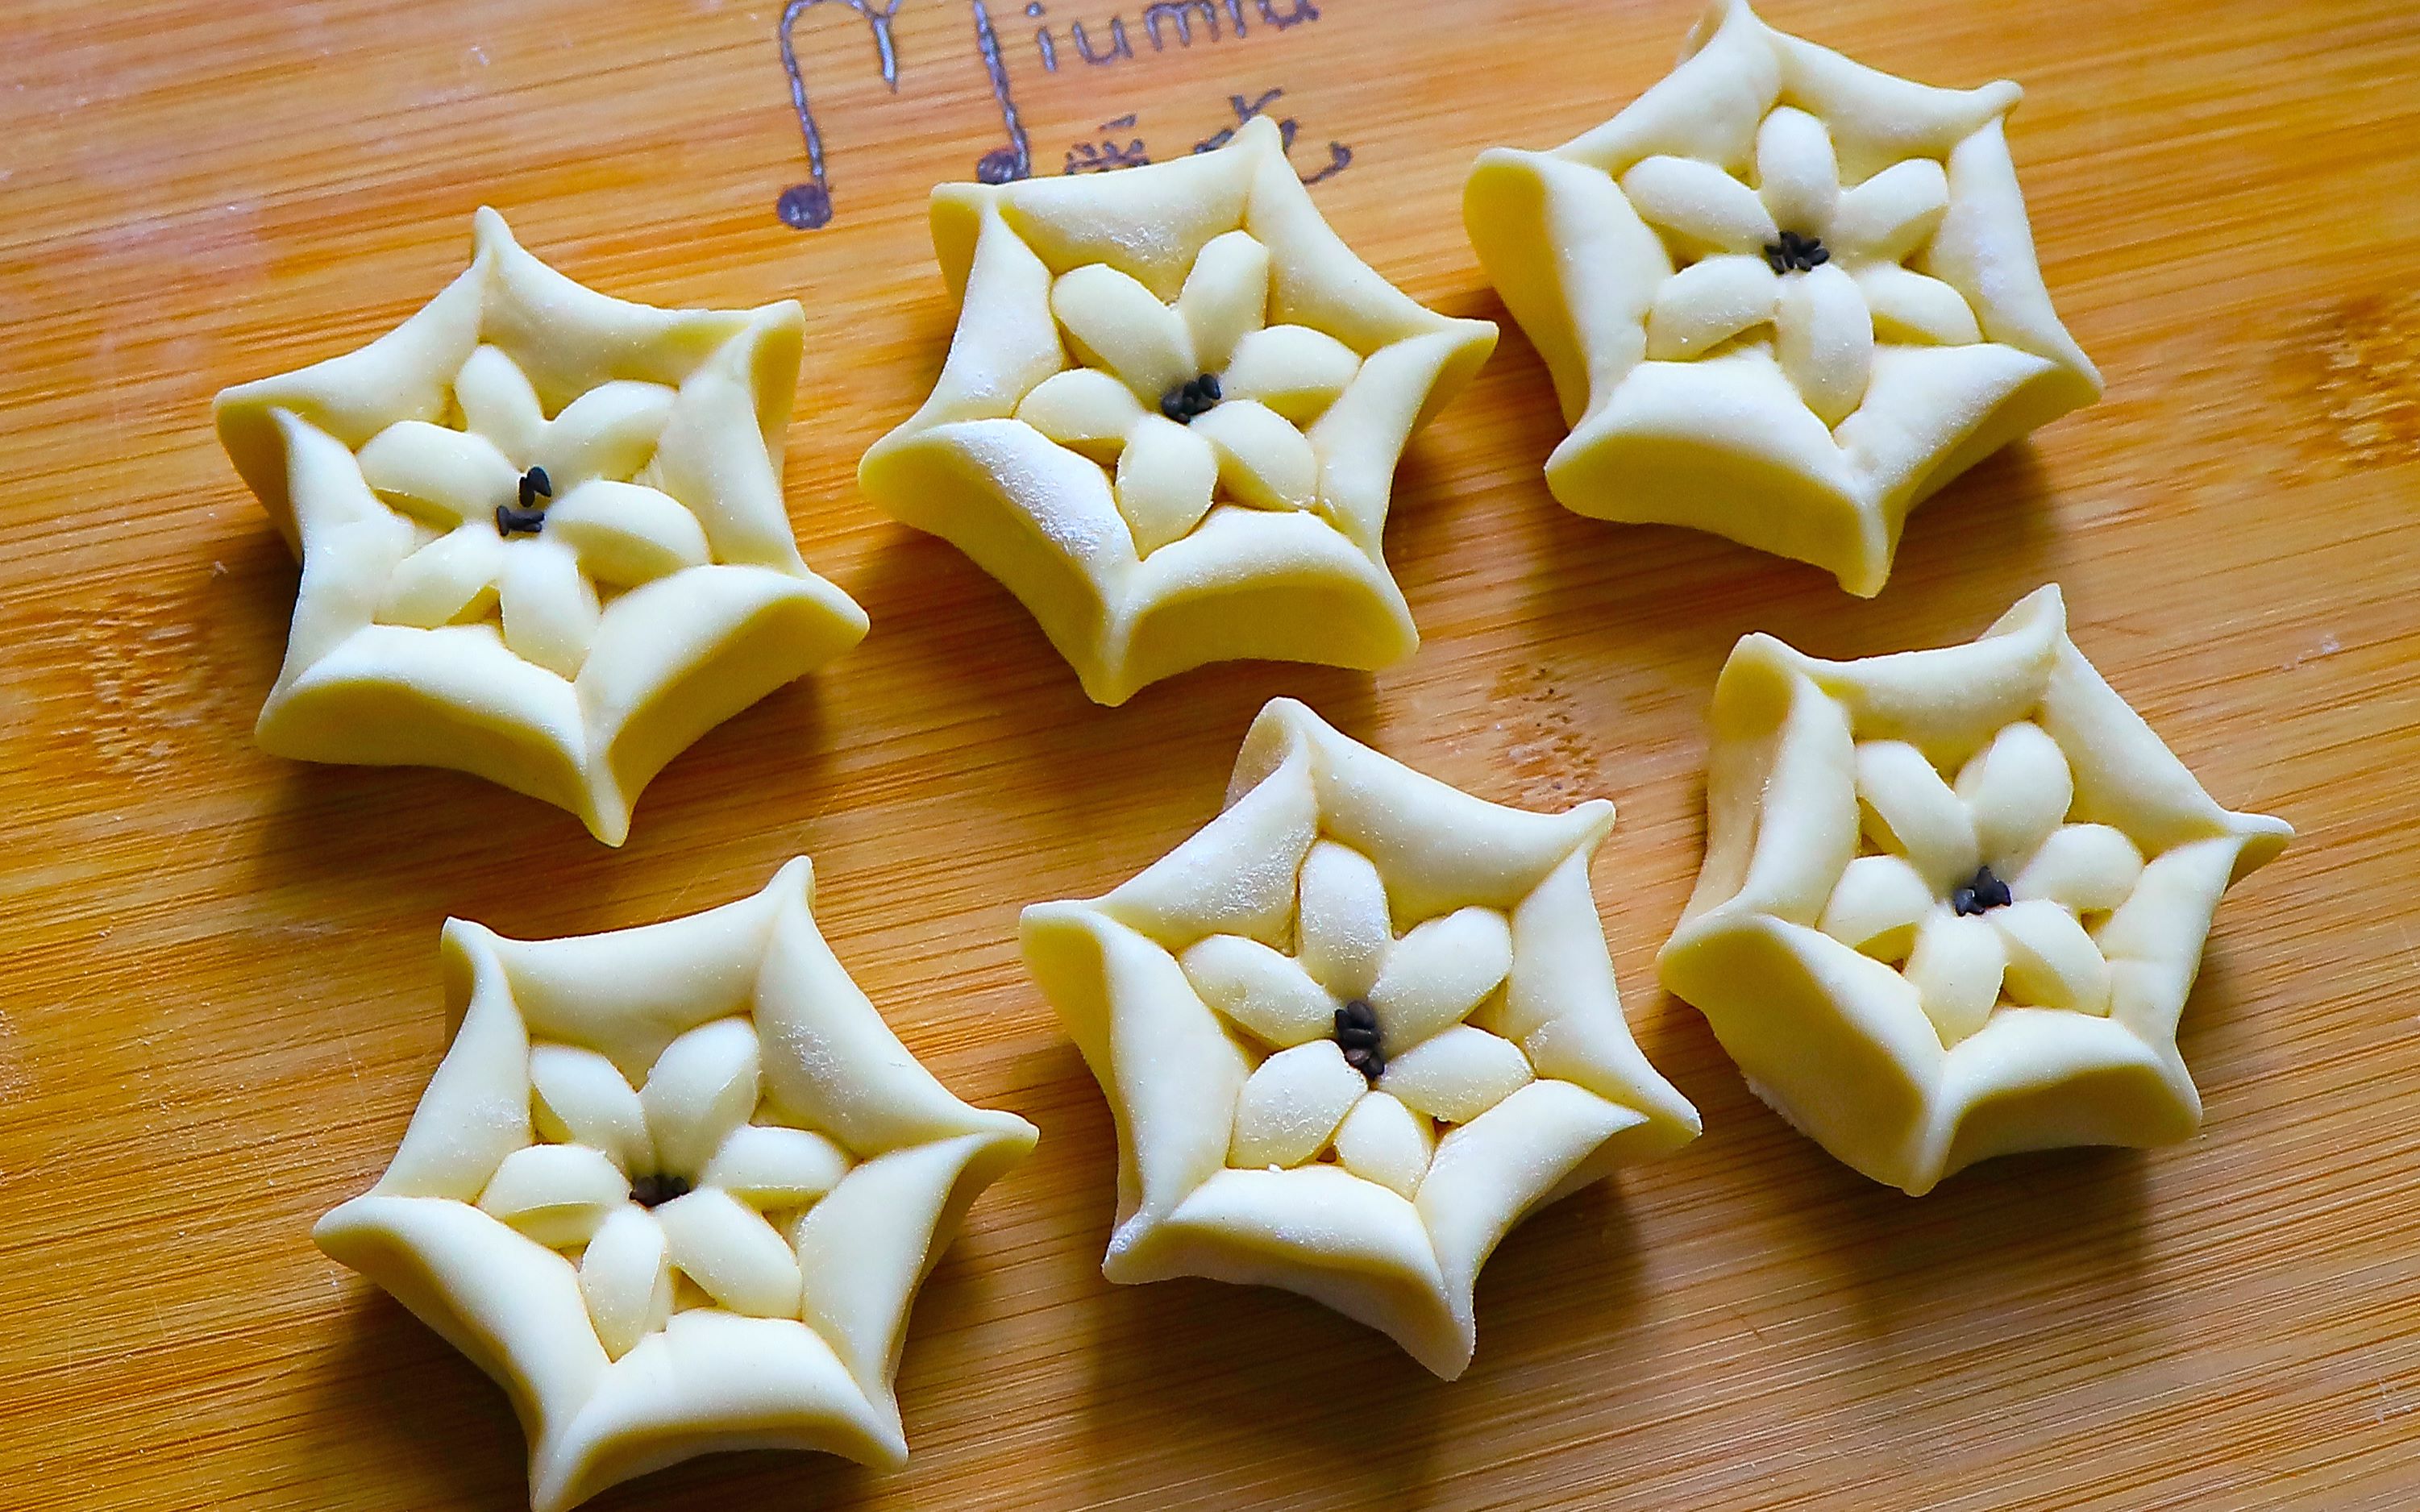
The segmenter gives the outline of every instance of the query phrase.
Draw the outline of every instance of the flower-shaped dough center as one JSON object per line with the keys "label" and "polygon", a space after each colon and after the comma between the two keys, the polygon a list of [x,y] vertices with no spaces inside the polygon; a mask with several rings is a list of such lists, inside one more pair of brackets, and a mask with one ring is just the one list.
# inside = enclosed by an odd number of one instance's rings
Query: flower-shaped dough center
{"label": "flower-shaped dough center", "polygon": [[1979,1030],[1997,1006],[2056,1009],[2104,1016],[2111,1011],[2111,977],[2095,932],[2127,900],[2144,872],[2145,857],[2130,836],[2110,825],[2067,823],[2076,789],[2069,762],[2054,738],[2036,723],[2022,720],[2006,726],[1947,782],[1917,747],[1897,740],[1863,740],[1855,747],[1855,784],[1869,852],[1849,862],[1820,921],[1823,933],[1867,954],[1900,966],[1947,1045]]}
{"label": "flower-shaped dough center", "polygon": [[535,1242],[576,1256],[581,1294],[608,1356],[618,1359],[685,1306],[713,1305],[749,1317],[797,1319],[802,1308],[802,1280],[794,1240],[783,1232],[851,1170],[852,1157],[824,1134],[780,1123],[757,1122],[760,1043],[746,1018],[724,1018],[689,1031],[668,1044],[635,1089],[607,1056],[561,1042],[536,1042],[529,1053],[533,1117],[542,1140],[506,1156],[477,1200],[482,1209]]}
{"label": "flower-shaped dough center", "polygon": [[1312,510],[1321,501],[1320,458],[1305,427],[1313,426],[1359,371],[1361,356],[1338,338],[1306,325],[1266,322],[1271,285],[1269,251],[1249,233],[1236,229],[1210,239],[1198,255],[1174,303],[1164,302],[1137,279],[1102,262],[1077,267],[1051,282],[1049,306],[1077,365],[1043,380],[1020,401],[1015,415],[1052,440],[1113,470],[1113,497],[1143,556],[1190,532],[1218,502],[1272,510]]}
{"label": "flower-shaped dough center", "polygon": [[695,516],[653,480],[653,457],[677,391],[663,384],[617,378],[589,389],[550,418],[522,367],[499,347],[483,344],[463,363],[451,386],[454,425],[410,419],[389,425],[365,443],[357,455],[365,483],[426,537],[391,575],[376,614],[381,623],[427,628],[499,619],[503,641],[516,655],[567,678],[578,674],[601,618],[600,596],[709,562],[708,539]]}
{"label": "flower-shaped dough center", "polygon": [[1956,287],[1915,269],[1949,205],[1948,180],[1942,162],[1927,157],[1904,158],[1852,186],[1843,186],[1832,135],[1823,120],[1795,105],[1781,105],[1764,116],[1755,138],[1752,187],[1718,163],[1673,155],[1648,156],[1621,176],[1621,188],[1641,218],[1663,233],[1679,270],[1656,290],[1647,319],[1647,357],[1659,361],[1694,361],[1760,329],[1771,327],[1774,354],[1807,406],[1831,427],[1858,409],[1869,384],[1876,341],[1955,346],[1982,340],[1975,310]]}
{"label": "flower-shaped dough center", "polygon": [[1386,887],[1377,868],[1362,854],[1332,840],[1314,842],[1299,869],[1293,955],[1240,934],[1212,934],[1183,951],[1178,962],[1202,999],[1268,1052],[1246,1080],[1237,1103],[1227,1165],[1237,1169],[1291,1168],[1332,1158],[1348,1171],[1412,1197],[1428,1168],[1442,1127],[1466,1124],[1535,1079],[1530,1061],[1513,1041],[1466,1021],[1496,996],[1512,964],[1512,938],[1506,917],[1494,909],[1469,905],[1419,923],[1399,937],[1393,933]]}

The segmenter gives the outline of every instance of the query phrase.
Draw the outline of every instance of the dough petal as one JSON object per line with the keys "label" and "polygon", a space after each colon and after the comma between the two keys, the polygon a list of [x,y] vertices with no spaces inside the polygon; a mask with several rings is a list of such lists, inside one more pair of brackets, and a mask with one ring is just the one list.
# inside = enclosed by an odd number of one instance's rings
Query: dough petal
{"label": "dough petal", "polygon": [[1033,426],[1051,440],[1076,450],[1097,461],[1110,461],[1146,414],[1136,394],[1115,377],[1094,368],[1077,366],[1053,375],[1028,393],[1016,409],[1015,418]]}
{"label": "dough petal", "polygon": [[1778,230],[1762,199],[1744,183],[1713,164],[1687,158],[1659,155],[1643,159],[1621,177],[1621,187],[1637,213],[1650,224],[1672,231],[1697,246],[1724,252],[1761,255],[1762,248],[1777,239]]}
{"label": "dough petal", "polygon": [[1640,1122],[1641,1116],[1568,1083],[1547,1080],[1525,1086],[1472,1122],[1451,1129],[1442,1137],[1415,1204],[1434,1243],[1438,1264],[1458,1314],[1467,1320],[1478,1271],[1496,1245],[1523,1215],[1556,1194],[1610,1137]]}
{"label": "dough petal", "polygon": [[532,1046],[530,1059],[535,1122],[539,1133],[549,1139],[576,1143],[600,1150],[626,1173],[653,1171],[657,1160],[640,1097],[609,1058],[593,1049],[546,1041]]}
{"label": "dough petal", "polygon": [[1241,935],[1218,933],[1186,949],[1178,959],[1197,995],[1230,1020],[1272,1047],[1286,1048],[1326,1037],[1334,1028],[1337,1002],[1292,958],[1262,943]]}
{"label": "dough petal", "polygon": [[751,1317],[795,1318],[800,1314],[801,1282],[798,1261],[788,1242],[762,1215],[721,1190],[707,1186],[660,1205],[653,1214],[664,1233],[669,1262],[727,1309]]}
{"label": "dough petal", "polygon": [[1364,1076],[1346,1062],[1335,1041],[1323,1039],[1280,1051],[1263,1062],[1246,1081],[1238,1098],[1227,1164],[1234,1168],[1289,1167],[1305,1164],[1319,1153],[1369,1087]]}
{"label": "dough petal", "polygon": [[977,1195],[1032,1146],[1030,1125],[1011,1133],[1003,1117],[993,1130],[895,1149],[860,1164],[834,1190],[790,1227],[802,1278],[801,1317],[832,1347],[869,1398],[889,1404],[893,1370],[915,1293]]}
{"label": "dough petal", "polygon": [[662,1327],[672,1315],[673,1280],[663,1230],[648,1211],[626,1202],[608,1215],[591,1239],[579,1262],[579,1288],[598,1338],[610,1358],[618,1359],[647,1335]]}
{"label": "dough petal", "polygon": [[1189,430],[1208,442],[1218,457],[1218,476],[1236,501],[1263,509],[1309,509],[1318,501],[1319,461],[1309,440],[1281,415],[1254,400],[1236,400],[1220,404],[1193,421]]}
{"label": "dough petal", "polygon": [[1864,741],[1855,746],[1855,788],[1864,829],[1879,847],[1904,856],[1939,897],[1973,876],[1982,856],[1968,809],[1916,747],[1901,741]]}
{"label": "dough petal", "polygon": [[759,1094],[759,1046],[756,1032],[745,1019],[723,1018],[701,1026],[670,1041],[650,1070],[639,1092],[663,1173],[695,1179],[734,1131],[751,1118]]}
{"label": "dough petal", "polygon": [[1415,1113],[1391,1092],[1375,1089],[1358,1100],[1335,1134],[1334,1144],[1340,1165],[1356,1175],[1387,1187],[1407,1198],[1414,1196],[1432,1157],[1437,1137],[1431,1118]]}
{"label": "dough petal", "polygon": [[1806,403],[1828,426],[1837,426],[1861,405],[1871,373],[1874,339],[1871,317],[1854,279],[1838,266],[1829,263],[1784,280],[1776,314],[1776,356]]}
{"label": "dough petal", "polygon": [[1986,916],[1999,932],[2006,949],[2008,991],[2011,1000],[2024,1005],[2105,1015],[2110,1008],[2111,980],[2108,964],[2075,917],[2057,903],[2040,899],[2019,901]]}
{"label": "dough petal", "polygon": [[[1275,946],[1287,941],[1297,909],[1297,879],[1309,887],[1306,860],[1316,837],[1319,815],[1306,755],[1294,754],[1232,796],[1228,807],[1209,824],[1102,901],[1105,914],[1173,952],[1208,933],[1237,933]],[[1301,964],[1332,991],[1336,988],[1305,950]],[[1384,918],[1384,886],[1380,887],[1380,918]]]}
{"label": "dough petal", "polygon": [[1892,263],[1877,263],[1854,274],[1859,290],[1868,302],[1877,339],[1949,346],[1972,344],[1983,339],[1972,308],[1959,292],[1949,285]]}
{"label": "dough petal", "polygon": [[1202,248],[1187,276],[1175,308],[1190,337],[1192,354],[1202,372],[1215,373],[1226,367],[1236,347],[1247,333],[1264,327],[1269,291],[1271,260],[1268,250],[1249,233],[1235,229],[1215,238]]}
{"label": "dough petal", "polygon": [[357,458],[364,481],[383,499],[411,512],[447,524],[486,522],[492,528],[496,506],[516,500],[519,472],[503,453],[486,438],[409,419],[385,427],[362,446]]}
{"label": "dough petal", "polygon": [[393,1162],[373,1189],[376,1197],[437,1197],[471,1203],[510,1153],[532,1143],[534,1133],[528,1064],[530,1038],[516,994],[498,957],[499,938],[480,925],[450,919],[442,933],[449,980],[470,983],[459,1027],[414,1111]]}
{"label": "dough petal", "polygon": [[1138,422],[1117,461],[1115,501],[1134,537],[1137,554],[1143,557],[1189,533],[1212,507],[1220,472],[1219,461],[1212,445],[1190,427],[1150,414]]}
{"label": "dough petal", "polygon": [[1838,193],[1838,163],[1829,131],[1819,118],[1792,105],[1771,110],[1759,129],[1756,146],[1759,194],[1777,228],[1818,239],[1829,234]]}
{"label": "dough petal", "polygon": [[1936,229],[1948,204],[1947,176],[1940,163],[1930,159],[1913,158],[1897,162],[1838,197],[1826,240],[1838,255],[1853,261],[1897,265],[1916,251]]}
{"label": "dough petal", "polygon": [[2076,914],[2116,911],[2131,896],[2145,869],[2144,856],[2129,837],[2113,826],[2096,824],[2066,825],[2052,833],[2010,886],[2017,900],[2046,899]]}
{"label": "dough petal", "polygon": [[1095,363],[1112,372],[1145,404],[1153,405],[1171,389],[1200,375],[1185,326],[1174,312],[1137,280],[1102,263],[1077,268],[1055,281],[1050,293],[1051,309],[1064,330]]}
{"label": "dough petal", "polygon": [[786,1126],[748,1123],[732,1131],[705,1168],[700,1183],[727,1191],[760,1208],[788,1207],[809,1202],[829,1193],[851,1168],[850,1157],[835,1142],[818,1133]]}
{"label": "dough petal", "polygon": [[2040,727],[2027,720],[2005,726],[1984,749],[1967,762],[1957,777],[1956,793],[1970,810],[1984,862],[2000,870],[2003,880],[2014,877],[2062,822],[2073,801],[2074,786],[2071,767],[2055,740]]}
{"label": "dough petal", "polygon": [[1819,926],[1824,933],[1864,953],[1887,961],[1904,960],[1913,944],[1916,931],[1938,902],[1931,885],[1909,862],[1896,856],[1866,856],[1851,860],[1826,904]]}
{"label": "dough petal", "polygon": [[491,441],[509,460],[508,467],[531,458],[547,426],[540,400],[523,368],[495,345],[483,345],[475,348],[457,372],[452,391],[467,429]]}
{"label": "dough petal", "polygon": [[709,548],[704,530],[690,512],[657,488],[594,478],[575,486],[547,509],[544,531],[574,552],[582,570],[595,580],[635,586],[709,561]]}
{"label": "dough petal", "polygon": [[1368,997],[1393,938],[1385,885],[1374,864],[1357,850],[1324,839],[1311,846],[1300,870],[1296,958],[1313,979],[1340,1000]]}
{"label": "dough petal", "polygon": [[1518,1047],[1509,1041],[1466,1024],[1457,1024],[1430,1038],[1388,1062],[1379,1086],[1410,1108],[1449,1124],[1467,1124],[1535,1078],[1531,1067]]}
{"label": "dough petal", "polygon": [[1512,933],[1505,916],[1492,909],[1468,906],[1415,927],[1388,949],[1382,972],[1367,996],[1378,1014],[1386,1049],[1390,1056],[1408,1052],[1459,1021],[1503,982],[1512,966]]}
{"label": "dough petal", "polygon": [[1780,280],[1760,255],[1722,255],[1696,262],[1658,286],[1647,318],[1646,355],[1656,362],[1692,359],[1713,347],[1774,318],[1780,292]]}
{"label": "dough petal", "polygon": [[472,521],[458,527],[417,549],[396,567],[386,585],[377,617],[384,623],[427,628],[480,618],[493,600],[497,580],[504,567],[505,545],[490,522]]}
{"label": "dough petal", "polygon": [[1924,1011],[1932,1021],[1945,1045],[1952,1046],[1982,1027],[1996,1004],[2008,959],[2000,933],[1987,918],[1958,916],[1945,906],[1935,910],[1919,929],[1913,951],[1904,969],[1907,980],[1916,987]]}
{"label": "dough petal", "polygon": [[534,460],[545,466],[558,500],[565,491],[591,479],[628,480],[649,463],[678,393],[666,385],[627,379],[604,382],[578,396],[552,420],[537,443]]}
{"label": "dough petal", "polygon": [[908,1145],[978,1134],[991,1145],[1030,1136],[1030,1126],[1009,1114],[974,1108],[952,1094],[904,1045],[835,957],[812,916],[812,875],[798,862],[780,897],[752,993],[766,1105],[795,1124],[826,1132],[853,1152],[869,1156]]}
{"label": "dough petal", "polygon": [[1228,399],[1258,401],[1296,425],[1308,425],[1319,418],[1358,374],[1362,358],[1342,341],[1305,325],[1277,325],[1248,332],[1237,343],[1221,377],[1222,393]]}
{"label": "dough petal", "polygon": [[601,1151],[582,1144],[536,1144],[519,1149],[503,1161],[478,1198],[479,1208],[541,1244],[559,1248],[586,1242],[613,1210],[625,1202],[629,1189],[622,1174]]}
{"label": "dough petal", "polygon": [[566,544],[542,540],[507,542],[499,585],[502,631],[505,645],[524,659],[566,678],[576,677],[584,662],[601,616],[594,590],[580,569],[577,557]]}

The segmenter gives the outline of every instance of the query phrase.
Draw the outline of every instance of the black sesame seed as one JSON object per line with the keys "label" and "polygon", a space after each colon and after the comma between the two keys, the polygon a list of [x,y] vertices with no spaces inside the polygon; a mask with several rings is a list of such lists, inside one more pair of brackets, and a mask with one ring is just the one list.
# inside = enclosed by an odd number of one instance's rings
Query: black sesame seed
{"label": "black sesame seed", "polygon": [[1764,245],[1762,252],[1766,261],[1775,272],[1807,271],[1829,262],[1831,254],[1817,238],[1804,237],[1793,231],[1780,232],[1778,242]]}
{"label": "black sesame seed", "polygon": [[1982,914],[1992,909],[2009,905],[2013,900],[2009,885],[1994,874],[1987,865],[1979,868],[1971,880],[1953,890],[1949,900],[1954,912],[1961,917],[1970,917]]}
{"label": "black sesame seed", "polygon": [[538,497],[552,498],[553,490],[550,477],[542,467],[534,466],[520,476],[518,486],[519,505],[523,510],[531,509],[535,499]]}
{"label": "black sesame seed", "polygon": [[685,1177],[670,1174],[645,1173],[631,1181],[630,1197],[644,1208],[652,1209],[663,1203],[687,1195],[691,1189],[690,1182]]}
{"label": "black sesame seed", "polygon": [[1206,373],[1170,388],[1160,398],[1159,407],[1164,416],[1180,424],[1186,424],[1215,408],[1221,400],[1222,391],[1218,378]]}
{"label": "black sesame seed", "polygon": [[520,508],[500,503],[496,511],[496,522],[499,534],[507,537],[517,533],[538,533],[543,528],[545,517],[544,510]]}
{"label": "black sesame seed", "polygon": [[1374,1009],[1365,999],[1354,998],[1340,1006],[1334,1012],[1335,1039],[1342,1047],[1346,1062],[1373,1085],[1383,1073],[1386,1062],[1381,1049],[1382,1032]]}

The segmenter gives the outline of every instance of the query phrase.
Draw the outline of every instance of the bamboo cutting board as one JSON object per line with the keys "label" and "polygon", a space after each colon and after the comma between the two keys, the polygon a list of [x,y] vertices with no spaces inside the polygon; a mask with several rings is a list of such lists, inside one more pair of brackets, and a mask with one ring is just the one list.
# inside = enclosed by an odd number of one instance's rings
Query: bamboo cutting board
{"label": "bamboo cutting board", "polygon": [[[1702,535],[1581,521],[1548,501],[1538,469],[1559,432],[1543,367],[1516,332],[1404,462],[1388,546],[1427,641],[1417,661],[1375,676],[1262,664],[1209,669],[1097,710],[1010,597],[947,547],[886,524],[854,495],[855,461],[934,377],[951,322],[923,224],[936,180],[1179,155],[1257,109],[1295,122],[1294,158],[1347,240],[1427,303],[1503,321],[1458,225],[1461,177],[1485,145],[1554,145],[1613,112],[1669,66],[1697,0],[1280,0],[1154,35],[1135,0],[839,0],[798,7],[787,75],[779,7],[729,0],[329,0],[293,5],[11,0],[0,39],[0,791],[9,942],[0,1028],[0,1507],[507,1510],[523,1504],[521,1442],[499,1392],[395,1304],[311,1249],[309,1223],[380,1171],[444,1041],[436,932],[450,912],[524,936],[618,928],[746,895],[795,852],[815,856],[826,933],[904,1038],[955,1090],[1038,1123],[1040,1152],[986,1196],[917,1307],[899,1384],[914,1460],[894,1476],[809,1455],[697,1461],[601,1497],[602,1508],[1237,1507],[2407,1508],[2420,1502],[2420,13],[2402,0],[2046,0],[2027,6],[1770,0],[1768,19],[1883,68],[1940,84],[2024,81],[2012,138],[2058,306],[2109,379],[2108,398],[1978,468],[1919,513],[1880,600]],[[1016,909],[1123,880],[1209,816],[1250,714],[1279,692],[1484,797],[1544,808],[1607,795],[1622,810],[1595,878],[1642,1045],[1706,1115],[1700,1143],[1533,1219],[1484,1273],[1476,1366],[1441,1385],[1379,1336],[1285,1294],[1190,1281],[1113,1289],[1096,1273],[1113,1202],[1109,1117],[1015,958]],[[213,391],[354,347],[412,311],[462,265],[481,202],[564,270],[612,294],[690,306],[802,299],[810,331],[787,490],[807,557],[872,612],[861,648],[708,735],[649,789],[627,850],[607,852],[562,812],[449,773],[306,767],[256,752],[248,727],[277,664],[297,570],[211,437]],[[1755,1103],[1694,1012],[1655,990],[1650,966],[1699,860],[1702,714],[1720,658],[1750,628],[1836,656],[1962,640],[2048,579],[2067,586],[2078,640],[2226,803],[2289,817],[2301,841],[2226,901],[2183,1035],[2211,1118],[2189,1147],[1995,1161],[1916,1202],[1852,1176]]]}

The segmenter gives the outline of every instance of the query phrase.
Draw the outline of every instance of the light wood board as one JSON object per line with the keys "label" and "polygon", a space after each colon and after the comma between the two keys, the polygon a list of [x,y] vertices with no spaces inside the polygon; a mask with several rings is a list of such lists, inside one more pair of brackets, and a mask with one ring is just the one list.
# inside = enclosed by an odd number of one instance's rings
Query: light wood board
{"label": "light wood board", "polygon": [[[1979,468],[1920,512],[1879,600],[1703,535],[1581,521],[1549,501],[1538,468],[1559,433],[1544,370],[1516,332],[1403,465],[1388,547],[1427,641],[1415,662],[1375,676],[1261,664],[1209,669],[1097,710],[1013,600],[949,548],[883,522],[854,493],[857,457],[930,383],[951,322],[924,229],[924,192],[1008,141],[966,0],[904,0],[890,90],[867,23],[835,1],[802,14],[797,48],[827,150],[831,224],[797,231],[773,209],[807,169],[768,3],[12,0],[0,28],[0,859],[9,939],[0,1014],[0,1507],[508,1509],[523,1504],[522,1444],[500,1393],[395,1304],[311,1248],[309,1223],[380,1171],[443,1043],[436,931],[450,912],[528,936],[621,927],[743,896],[797,851],[816,858],[827,933],[905,1039],[955,1090],[1038,1123],[1040,1152],[987,1196],[918,1304],[899,1383],[914,1460],[894,1476],[809,1455],[693,1462],[600,1498],[600,1508],[1326,1507],[2392,1509],[2420,1498],[2420,11],[2401,0],[1770,1],[1769,18],[1881,67],[1945,85],[2021,79],[2012,139],[2057,304],[2108,378],[2108,398]],[[1705,1113],[1705,1138],[1518,1229],[1482,1276],[1476,1366],[1441,1385],[1379,1336],[1285,1294],[1191,1281],[1113,1289],[1096,1273],[1113,1197],[1107,1109],[1015,958],[1016,908],[1121,881],[1207,818],[1253,710],[1284,692],[1436,776],[1512,804],[1620,803],[1595,880],[1642,1045]],[[559,811],[454,774],[289,764],[254,750],[248,728],[277,665],[297,571],[210,434],[214,390],[351,347],[410,313],[461,266],[481,202],[566,272],[617,295],[690,305],[803,299],[810,327],[787,492],[808,558],[872,612],[862,647],[706,737],[651,787],[618,854]],[[1720,659],[1751,628],[1834,656],[1962,640],[2049,579],[2069,590],[2078,640],[2226,803],[2289,817],[2303,838],[2226,901],[2183,1030],[2210,1121],[2186,1148],[2002,1160],[1914,1201],[1852,1176],[1754,1103],[1698,1017],[1651,979],[1699,859],[1702,711]],[[1461,177],[1487,144],[1554,145],[1612,113],[1668,67],[1695,0],[1319,0],[1317,19],[1153,46],[1128,0],[1128,58],[1085,64],[1064,23],[1110,47],[1105,0],[1049,0],[1061,67],[1046,69],[1019,0],[987,6],[1034,172],[1104,139],[1177,154],[1274,89],[1305,171],[1351,156],[1313,194],[1369,261],[1440,309],[1503,320],[1458,225]]]}

